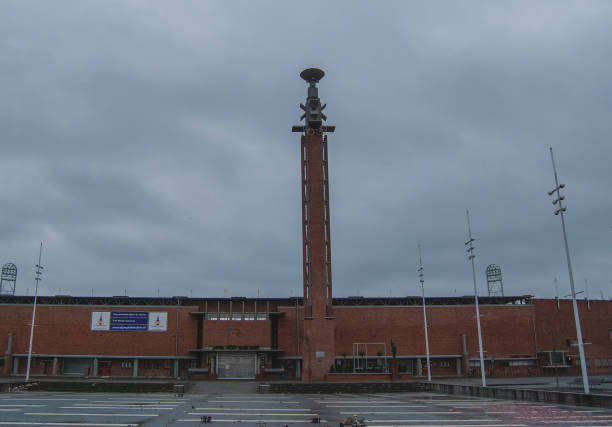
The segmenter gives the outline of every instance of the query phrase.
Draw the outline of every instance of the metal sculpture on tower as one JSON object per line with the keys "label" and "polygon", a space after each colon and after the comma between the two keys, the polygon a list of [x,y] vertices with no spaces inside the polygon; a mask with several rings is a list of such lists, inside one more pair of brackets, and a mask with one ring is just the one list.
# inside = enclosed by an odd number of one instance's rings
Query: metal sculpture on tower
{"label": "metal sculpture on tower", "polygon": [[303,335],[301,348],[303,353],[303,379],[307,381],[323,380],[329,366],[334,363],[334,326],[333,320],[330,224],[327,135],[325,133],[334,131],[336,127],[322,124],[328,119],[323,111],[327,105],[321,103],[318,93],[317,83],[326,75],[321,69],[310,68],[301,72],[300,76],[308,83],[307,100],[299,106],[304,112],[300,119],[304,121],[304,125],[292,126],[292,131],[301,133],[301,169],[303,252]]}

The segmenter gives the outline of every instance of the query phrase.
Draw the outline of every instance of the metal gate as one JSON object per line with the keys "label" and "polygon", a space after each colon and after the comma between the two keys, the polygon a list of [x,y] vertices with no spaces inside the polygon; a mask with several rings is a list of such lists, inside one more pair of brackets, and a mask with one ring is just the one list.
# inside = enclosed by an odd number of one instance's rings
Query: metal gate
{"label": "metal gate", "polygon": [[217,365],[218,369],[218,378],[223,379],[255,379],[256,353],[218,353],[218,361]]}
{"label": "metal gate", "polygon": [[65,375],[81,375],[85,376],[90,374],[91,364],[91,359],[87,358],[64,358],[63,361],[63,368],[62,373]]}

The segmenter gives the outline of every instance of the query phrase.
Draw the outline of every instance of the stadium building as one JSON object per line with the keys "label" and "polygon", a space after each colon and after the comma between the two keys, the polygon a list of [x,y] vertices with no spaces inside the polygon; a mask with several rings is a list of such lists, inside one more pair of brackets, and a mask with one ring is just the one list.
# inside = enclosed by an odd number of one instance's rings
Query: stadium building
{"label": "stadium building", "polygon": [[[306,69],[300,75],[309,84],[306,105],[302,105],[304,125],[293,126],[293,131],[301,134],[301,172],[303,251],[303,296],[294,298],[186,298],[83,297],[61,296],[38,298],[32,352],[31,375],[62,376],[218,379],[299,379],[303,381],[366,381],[393,380],[426,376],[477,376],[481,372],[474,296],[426,299],[430,364],[427,360],[422,297],[378,298],[353,297],[333,299],[332,288],[327,137],[336,127],[323,124],[326,119],[316,85],[325,73],[317,69]],[[526,296],[490,296],[478,298],[483,335],[484,365],[487,375],[497,377],[580,372],[575,326],[571,300],[536,299]],[[0,362],[3,375],[24,375],[26,371],[34,296],[0,295]],[[612,302],[600,300],[578,302],[589,374],[612,373]]]}

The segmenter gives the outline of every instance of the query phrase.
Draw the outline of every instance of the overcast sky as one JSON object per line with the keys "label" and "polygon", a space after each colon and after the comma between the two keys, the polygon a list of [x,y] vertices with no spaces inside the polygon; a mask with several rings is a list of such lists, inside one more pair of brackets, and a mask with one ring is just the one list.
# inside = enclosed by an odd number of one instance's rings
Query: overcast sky
{"label": "overcast sky", "polygon": [[555,296],[554,277],[558,277],[561,297],[570,291],[560,223],[547,192],[555,186],[548,147],[554,148],[561,182],[566,183],[567,227],[577,290],[583,290],[587,279],[591,298],[612,296],[612,207],[610,162],[612,158],[612,4],[608,1],[469,2],[249,1],[15,1],[0,4],[0,263],[13,262],[18,266],[17,294],[33,293],[35,265],[42,240],[44,271],[40,294],[157,296],[258,296],[283,297],[302,294],[302,269],[299,135],[290,131],[302,113],[298,106],[306,98],[306,85],[298,76],[302,69],[316,66],[326,71],[319,90],[329,121],[338,128],[329,138],[333,280],[334,296],[419,295],[417,244],[423,245],[426,294],[434,296],[473,295],[471,269],[464,246],[467,237],[466,208],[471,212],[479,293],[486,294],[486,265],[501,265],[506,295]]}

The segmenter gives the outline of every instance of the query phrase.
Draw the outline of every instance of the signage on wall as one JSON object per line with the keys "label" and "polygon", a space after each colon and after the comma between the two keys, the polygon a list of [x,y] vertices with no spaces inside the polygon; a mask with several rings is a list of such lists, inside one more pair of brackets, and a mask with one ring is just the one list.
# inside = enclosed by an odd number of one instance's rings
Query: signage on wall
{"label": "signage on wall", "polygon": [[119,311],[117,312],[92,312],[91,323],[91,331],[167,331],[167,312],[137,312]]}

